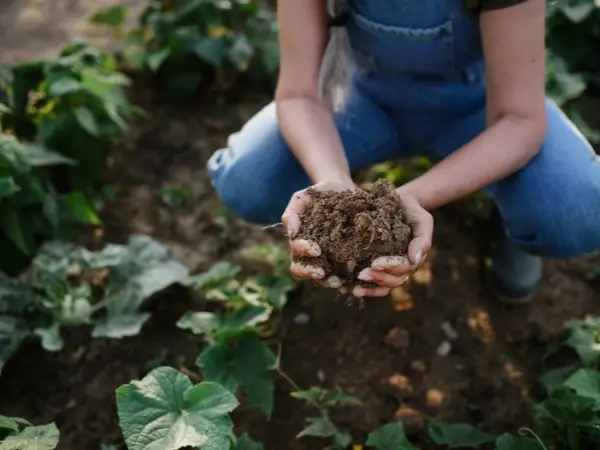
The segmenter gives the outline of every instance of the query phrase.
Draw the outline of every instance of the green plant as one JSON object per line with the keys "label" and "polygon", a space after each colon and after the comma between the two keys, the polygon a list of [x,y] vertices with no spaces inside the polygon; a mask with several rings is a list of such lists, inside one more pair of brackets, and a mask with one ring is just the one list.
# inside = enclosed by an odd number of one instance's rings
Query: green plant
{"label": "green plant", "polygon": [[52,241],[44,245],[34,261],[30,277],[27,281],[20,281],[0,275],[0,369],[6,360],[16,352],[21,342],[33,335],[40,337],[43,348],[49,351],[59,351],[63,345],[60,329],[85,324],[93,324],[92,337],[120,338],[137,334],[151,315],[140,310],[143,300],[175,283],[185,283],[188,276],[187,269],[173,258],[166,248],[146,236],[133,236],[127,245],[109,245],[99,252],[92,252],[68,243]]}
{"label": "green plant", "polygon": [[369,434],[366,444],[367,447],[377,450],[418,450],[407,438],[405,434],[403,425],[400,423],[391,423],[383,426]]}
{"label": "green plant", "polygon": [[[13,68],[8,90],[11,112],[4,117],[3,124],[21,140],[42,142],[48,147],[75,161],[78,166],[66,172],[67,187],[83,190],[89,195],[101,180],[105,170],[110,162],[109,148],[123,139],[132,108],[122,88],[129,84],[129,80],[117,70],[117,62],[112,56],[83,43],[73,43],[63,49],[58,58],[54,60],[24,64]],[[60,180],[59,186],[63,188],[64,181]]]}
{"label": "green plant", "polygon": [[2,222],[0,237],[0,269],[12,275],[18,274],[44,241],[51,238],[71,239],[80,225],[100,225],[94,206],[104,192],[99,185],[110,161],[109,148],[123,138],[131,108],[122,89],[129,81],[117,71],[114,58],[87,45],[76,43],[67,46],[56,60],[31,63],[5,69],[0,77],[0,83],[6,104],[0,104],[0,215]]}
{"label": "green plant", "polygon": [[[232,295],[225,305],[227,309],[223,313],[197,312],[188,312],[177,322],[178,326],[206,339],[209,345],[198,355],[197,364],[201,369],[206,380],[217,382],[235,393],[240,386],[244,388],[249,401],[270,417],[273,408],[274,388],[271,372],[276,362],[275,356],[259,338],[256,326],[267,321],[271,317],[272,307],[265,302],[257,305],[247,302],[243,294]],[[226,274],[234,273],[232,268],[221,266]],[[203,279],[205,287],[210,280],[205,275]],[[216,274],[214,267],[209,273]]]}
{"label": "green plant", "polygon": [[598,105],[598,90],[600,78],[600,64],[597,57],[597,49],[600,44],[600,4],[593,0],[565,0],[563,1],[549,2],[546,33],[548,51],[547,56],[547,92],[591,141],[600,143],[600,133],[597,129],[600,125],[596,119],[593,123]]}
{"label": "green plant", "polygon": [[59,431],[54,423],[40,426],[34,426],[28,421],[21,418],[0,416],[0,450],[53,450],[57,448],[59,441]]}
{"label": "green plant", "polygon": [[95,224],[99,221],[95,213],[78,191],[74,191],[64,194],[57,193],[50,176],[49,170],[58,166],[73,165],[74,161],[42,146],[20,142],[14,136],[0,132],[0,216],[1,220],[0,233],[0,268],[14,276],[25,266],[29,257],[33,255],[42,241],[55,236],[69,236],[74,230],[74,224]]}
{"label": "green plant", "polygon": [[[156,0],[151,2],[141,15],[139,27],[128,34],[125,50],[126,61],[136,67],[156,72],[162,76],[171,92],[179,96],[184,97],[196,91],[200,85],[212,82],[225,87],[243,73],[258,81],[272,78],[279,64],[279,53],[277,41],[277,24],[271,11],[267,9],[262,2],[255,0],[227,0],[223,1],[201,0]],[[103,21],[112,27],[121,27],[122,23],[118,20]],[[106,17],[117,19],[117,13],[104,13]]]}
{"label": "green plant", "polygon": [[317,409],[320,415],[316,417],[311,417],[307,419],[309,425],[297,435],[297,437],[310,436],[331,439],[330,450],[342,450],[348,448],[352,441],[352,438],[348,431],[339,429],[330,417],[330,408],[340,405],[359,405],[362,403],[356,398],[346,394],[339,389],[329,390],[318,387],[312,387],[305,391],[298,390],[291,393],[292,397],[303,401],[308,405]]}
{"label": "green plant", "polygon": [[205,382],[195,385],[183,374],[169,367],[162,367],[154,370],[140,381],[134,381],[119,388],[116,392],[117,406],[121,427],[129,450],[142,450],[153,448],[164,450],[177,450],[183,447],[198,447],[207,450],[230,450],[234,444],[233,424],[228,414],[240,404],[234,395],[216,383]]}

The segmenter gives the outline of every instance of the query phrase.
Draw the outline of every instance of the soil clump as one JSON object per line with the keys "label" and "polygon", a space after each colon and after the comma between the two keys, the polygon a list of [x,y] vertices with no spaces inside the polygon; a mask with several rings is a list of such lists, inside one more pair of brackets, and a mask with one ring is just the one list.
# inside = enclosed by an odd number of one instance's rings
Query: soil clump
{"label": "soil clump", "polygon": [[375,183],[370,191],[359,189],[340,192],[310,190],[311,200],[302,219],[302,225],[297,238],[316,242],[323,253],[318,257],[298,257],[297,261],[319,267],[324,269],[326,277],[337,276],[346,288],[351,289],[358,284],[365,285],[356,278],[361,271],[370,266],[375,259],[381,256],[406,256],[412,235],[400,198],[392,184],[386,180],[380,180]]}

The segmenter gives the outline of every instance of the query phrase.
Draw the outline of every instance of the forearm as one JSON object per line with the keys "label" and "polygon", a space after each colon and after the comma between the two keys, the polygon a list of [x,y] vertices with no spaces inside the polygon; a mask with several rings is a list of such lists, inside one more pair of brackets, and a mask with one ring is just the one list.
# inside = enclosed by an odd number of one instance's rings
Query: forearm
{"label": "forearm", "polygon": [[307,97],[291,97],[277,100],[277,110],[279,125],[285,140],[313,183],[317,183],[325,181],[334,182],[338,184],[352,186],[352,181],[349,167],[342,143],[336,128],[331,111],[318,101]]}
{"label": "forearm", "polygon": [[442,161],[425,174],[402,186],[398,190],[401,195],[405,193],[415,196],[425,209],[432,209],[451,202],[477,191],[514,173],[527,164],[538,152],[543,142],[545,131],[545,120],[516,119],[506,115],[489,127],[475,139]]}

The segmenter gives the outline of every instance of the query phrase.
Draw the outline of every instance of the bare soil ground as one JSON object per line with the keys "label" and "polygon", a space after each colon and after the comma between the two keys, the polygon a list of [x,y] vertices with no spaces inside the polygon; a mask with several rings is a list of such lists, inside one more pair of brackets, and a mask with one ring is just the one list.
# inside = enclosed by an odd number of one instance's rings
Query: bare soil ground
{"label": "bare soil ground", "polygon": [[56,55],[60,48],[73,39],[83,39],[103,48],[110,48],[114,43],[104,30],[89,23],[88,19],[94,12],[118,4],[123,4],[130,7],[129,21],[133,21],[145,2],[137,0],[1,0],[0,5],[0,63],[11,64],[52,57]]}
{"label": "bare soil ground", "polygon": [[[547,263],[543,286],[532,305],[508,308],[495,302],[482,274],[488,232],[482,211],[473,215],[471,203],[449,207],[437,213],[436,246],[426,267],[417,273],[408,287],[394,291],[392,297],[348,305],[331,292],[304,285],[293,294],[279,327],[283,345],[283,367],[303,388],[311,385],[338,386],[362,399],[364,406],[339,409],[334,417],[341,425],[350,428],[358,443],[371,429],[391,420],[403,420],[417,439],[422,433],[426,415],[450,421],[467,421],[492,431],[512,431],[533,421],[525,400],[537,394],[536,379],[553,362],[546,359],[547,350],[559,341],[565,319],[600,313],[600,288],[585,279],[588,272],[600,263],[599,257]],[[154,90],[141,89],[135,100],[152,114],[135,125],[128,145],[119,152],[112,180],[119,193],[104,210],[107,238],[121,240],[129,233],[148,233],[169,245],[192,269],[201,270],[222,259],[239,260],[239,250],[260,242],[284,241],[276,232],[248,226],[222,212],[204,169],[208,156],[264,101],[264,97],[240,102],[199,101],[195,106],[168,105]],[[140,336],[121,340],[89,340],[85,331],[71,337],[69,347],[57,354],[44,353],[35,342],[28,346],[7,366],[0,382],[0,410],[3,414],[21,415],[41,423],[55,419],[62,432],[60,450],[97,450],[101,443],[122,444],[116,418],[113,390],[121,384],[140,377],[156,365],[169,364],[195,372],[193,361],[201,347],[173,325],[183,311],[198,305],[184,290],[175,288],[149,301],[148,308],[156,314]],[[275,414],[270,422],[250,407],[242,406],[235,414],[237,426],[265,443],[268,450],[309,450],[323,447],[319,442],[294,439],[311,412],[289,397],[290,388],[282,379],[278,382]],[[174,204],[164,194],[169,188],[183,189],[188,197],[184,204]],[[309,323],[301,326],[293,320],[300,312],[309,316]],[[443,328],[449,323],[458,335],[450,340]],[[451,345],[447,356],[437,352],[444,341]]]}

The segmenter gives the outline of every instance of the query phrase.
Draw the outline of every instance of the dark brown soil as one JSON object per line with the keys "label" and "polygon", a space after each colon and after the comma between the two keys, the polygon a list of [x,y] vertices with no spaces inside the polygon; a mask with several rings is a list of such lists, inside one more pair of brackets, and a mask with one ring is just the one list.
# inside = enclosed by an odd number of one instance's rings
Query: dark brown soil
{"label": "dark brown soil", "polygon": [[[311,200],[302,219],[302,225],[297,238],[318,243],[322,252],[321,256],[307,260],[310,264],[324,269],[326,277],[336,276],[342,281],[342,285],[350,290],[358,283],[357,277],[361,270],[371,266],[373,261],[379,256],[406,256],[411,236],[411,230],[405,222],[405,216],[399,197],[391,183],[385,179],[375,183],[370,191],[359,189],[340,192],[309,190]],[[298,258],[303,262],[307,258]]]}
{"label": "dark brown soil", "polygon": [[[600,313],[600,286],[587,280],[587,274],[600,264],[599,256],[547,263],[543,283],[533,303],[518,308],[497,304],[487,287],[483,270],[489,234],[486,226],[487,202],[468,200],[436,212],[435,246],[423,268],[414,275],[410,284],[394,290],[389,297],[365,302],[363,307],[335,301],[336,293],[304,284],[292,295],[277,329],[283,348],[283,368],[303,389],[312,385],[339,387],[362,400],[363,406],[339,408],[332,416],[340,426],[350,429],[358,445],[373,428],[390,421],[403,420],[418,444],[427,415],[450,421],[467,421],[492,432],[513,431],[533,422],[527,400],[537,395],[537,377],[556,362],[546,356],[549,349],[558,342],[566,319]],[[121,240],[129,233],[147,233],[170,246],[192,269],[202,270],[221,258],[244,262],[239,251],[250,245],[274,241],[286,245],[284,236],[246,225],[223,213],[208,180],[204,165],[212,150],[224,144],[228,133],[236,129],[265,99],[238,101],[201,101],[192,107],[166,104],[152,89],[137,91],[137,101],[152,117],[141,119],[126,147],[118,153],[113,176],[119,194],[105,208],[106,235],[109,240]],[[202,298],[192,298],[185,290],[175,288],[153,298],[146,307],[154,314],[140,336],[115,340],[91,340],[87,329],[70,336],[65,350],[48,354],[32,341],[7,365],[0,379],[0,414],[25,416],[37,424],[55,420],[61,431],[59,450],[99,450],[101,442],[124,448],[117,422],[113,390],[134,378],[141,378],[156,365],[173,365],[199,380],[194,360],[203,345],[173,325],[185,310],[203,308]],[[327,446],[322,442],[295,438],[313,412],[290,397],[290,386],[278,377],[274,412],[271,422],[246,403],[233,414],[237,432],[247,431],[269,450],[318,450]],[[166,188],[186,188],[186,201],[174,202],[165,196]],[[448,334],[448,324],[457,332]]]}

